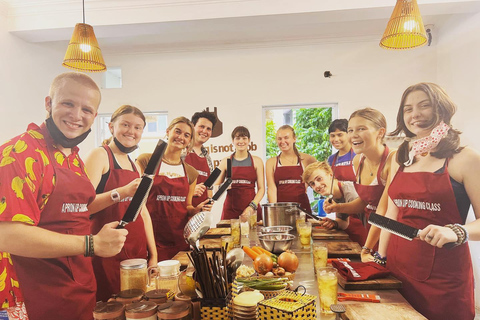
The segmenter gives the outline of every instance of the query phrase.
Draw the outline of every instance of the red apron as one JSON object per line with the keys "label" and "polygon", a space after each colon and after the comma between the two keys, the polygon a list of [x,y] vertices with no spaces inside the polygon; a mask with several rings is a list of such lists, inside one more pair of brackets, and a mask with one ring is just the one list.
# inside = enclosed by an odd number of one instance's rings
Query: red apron
{"label": "red apron", "polygon": [[[210,174],[210,169],[206,158],[198,156],[195,152],[190,152],[185,158],[185,162],[191,165],[197,170],[199,174],[197,178],[197,184],[205,182]],[[208,197],[207,190],[202,195],[197,197],[195,195],[192,200],[192,204],[194,207],[198,206],[201,202],[205,201]]]}
{"label": "red apron", "polygon": [[[28,315],[31,320],[54,320],[75,319],[88,320],[92,319],[92,311],[95,305],[96,282],[92,266],[91,258],[81,255],[58,258],[46,259],[29,258],[12,255],[24,298]],[[56,183],[54,190],[42,212],[38,227],[63,234],[80,235],[90,234],[90,224],[88,206],[95,198],[95,191],[91,183],[86,176],[80,176],[66,168],[60,167],[55,160],[53,147],[48,146],[49,157],[55,171]],[[84,163],[79,163],[84,172]]]}
{"label": "red apron", "polygon": [[[409,241],[399,237],[391,235],[387,253],[388,261],[387,266],[397,278],[401,280],[404,286],[399,291],[414,308],[430,320],[454,319],[459,320],[471,320],[475,318],[473,273],[471,260],[468,244],[461,245],[452,249],[436,248],[423,241],[417,240]],[[400,168],[390,186],[389,195],[399,209],[397,220],[420,229],[424,228],[430,224],[441,225],[458,223],[463,224],[456,202],[449,175],[447,165],[443,173],[417,172],[411,173],[403,171],[403,167]]]}
{"label": "red apron", "polygon": [[[120,292],[120,262],[127,259],[138,258],[147,259],[147,243],[143,219],[139,213],[136,221],[131,223],[127,224],[128,235],[125,243],[120,253],[113,257],[107,258],[97,257],[93,257],[93,265],[97,282],[97,301],[107,301],[114,294]],[[120,221],[133,198],[127,197],[97,213],[93,217],[91,230],[92,234],[97,234],[105,224],[115,221]],[[110,172],[104,190],[106,192],[125,185],[139,177],[139,174],[136,169],[134,164],[130,161],[135,171],[124,169],[115,169],[113,153],[108,146],[103,146],[108,155]]]}
{"label": "red apron", "polygon": [[277,202],[293,202],[300,203],[300,207],[309,213],[312,213],[311,209],[310,202],[306,193],[305,183],[302,180],[303,169],[300,158],[298,156],[298,165],[292,166],[279,166],[279,156],[277,156],[277,162],[274,174],[274,178],[277,189]]}
{"label": "red apron", "polygon": [[[256,196],[255,186],[257,178],[253,157],[249,154],[251,161],[251,167],[238,167],[232,166],[232,180],[231,189],[227,190],[227,195],[224,204],[221,219],[238,219],[245,209]],[[261,205],[258,203],[257,214],[257,221],[262,220],[262,214]],[[230,158],[233,159],[233,153]]]}
{"label": "red apron", "polygon": [[340,181],[356,181],[356,177],[353,166],[353,159],[354,155],[353,153],[353,149],[350,149],[350,154],[351,160],[347,163],[343,162],[345,163],[336,164],[339,153],[338,151],[334,156],[332,160],[332,169],[334,173],[335,178]]}
{"label": "red apron", "polygon": [[389,149],[386,145],[377,172],[377,185],[363,185],[357,182],[357,178],[359,179],[365,158],[366,157],[362,156],[359,165],[356,175],[357,176],[354,182],[354,186],[357,193],[362,200],[367,203],[363,214],[358,215],[349,215],[349,225],[345,231],[349,234],[351,240],[355,241],[362,245],[364,245],[366,241],[370,227],[370,224],[367,223],[370,212],[375,212],[382,195],[385,187],[381,181],[381,174],[388,158]]}
{"label": "red apron", "polygon": [[187,198],[189,190],[189,184],[184,165],[182,164],[185,175],[184,177],[170,178],[159,174],[160,166],[154,179],[153,185],[147,199],[147,208],[151,216],[158,257],[158,261],[169,260],[180,251],[188,251],[189,247],[184,238],[183,234],[184,228],[189,219],[187,211]]}

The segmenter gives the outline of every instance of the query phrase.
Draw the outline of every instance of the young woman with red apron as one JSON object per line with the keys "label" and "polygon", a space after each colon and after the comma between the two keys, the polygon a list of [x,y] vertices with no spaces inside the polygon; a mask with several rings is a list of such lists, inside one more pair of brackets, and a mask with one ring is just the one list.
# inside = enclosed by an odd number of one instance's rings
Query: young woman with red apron
{"label": "young woman with red apron", "polygon": [[334,173],[334,176],[337,180],[342,181],[356,181],[356,177],[355,172],[353,166],[353,159],[355,156],[353,149],[350,149],[350,159],[349,163],[342,162],[342,163],[337,164],[337,160],[339,157],[339,152],[336,153],[333,158],[331,167]]}
{"label": "young woman with red apron", "polygon": [[[129,224],[125,227],[129,232],[123,248],[120,253],[113,257],[107,258],[97,257],[93,257],[93,265],[97,281],[97,301],[107,301],[112,295],[120,292],[120,262],[127,259],[140,258],[147,259],[147,243],[144,224],[142,216],[138,215],[136,221]],[[102,145],[107,152],[109,165],[109,175],[104,188],[103,192],[107,192],[122,186],[126,185],[135,179],[140,177],[134,163],[129,159],[132,166],[133,170],[122,169],[115,166],[113,153],[108,145]],[[93,216],[92,225],[91,229],[93,234],[97,234],[105,224],[115,221],[120,221],[129,205],[132,198],[127,198],[104,209]]]}
{"label": "young woman with red apron", "polygon": [[[92,320],[92,311],[95,305],[96,283],[92,265],[91,258],[82,255],[58,258],[46,259],[27,258],[12,255],[14,264],[25,300],[25,304],[29,318],[33,320],[39,319],[60,320],[69,319]],[[80,162],[84,175],[80,176],[68,169],[60,167],[55,159],[53,147],[48,145],[48,153],[54,168],[56,179],[55,188],[43,210],[38,226],[48,230],[64,234],[81,235],[90,234],[89,210],[81,212],[63,212],[64,205],[69,204],[87,206],[95,199],[95,191],[84,170],[84,164]]]}
{"label": "young woman with red apron", "polygon": [[382,182],[381,174],[386,164],[389,153],[389,149],[386,145],[376,174],[377,185],[362,185],[360,177],[362,168],[364,164],[365,158],[363,155],[361,158],[356,175],[358,178],[358,183],[356,178],[354,184],[354,185],[358,195],[367,205],[363,213],[359,215],[349,215],[349,227],[345,230],[349,235],[350,239],[357,242],[361,245],[365,244],[370,226],[367,222],[371,212],[375,212],[385,187],[385,186]]}
{"label": "young woman with red apron", "polygon": [[155,239],[158,257],[158,261],[166,260],[170,259],[180,251],[188,251],[189,247],[184,238],[183,234],[184,228],[189,219],[187,211],[187,198],[189,191],[189,183],[187,173],[185,166],[182,161],[184,176],[182,177],[171,178],[163,175],[159,175],[160,168],[163,163],[161,163],[154,179],[153,185],[147,199],[147,208],[151,216]]}
{"label": "young woman with red apron", "polygon": [[305,184],[302,180],[303,168],[300,157],[298,157],[297,165],[291,166],[280,166],[280,156],[277,156],[276,167],[275,166],[274,177],[275,183],[277,190],[277,202],[293,202],[300,203],[300,207],[307,212],[311,214],[311,207],[306,191]]}
{"label": "young woman with red apron", "polygon": [[[450,249],[434,247],[426,242],[417,240],[409,241],[397,236],[391,236],[387,252],[387,266],[398,279],[402,281],[402,287],[399,291],[414,308],[430,320],[456,319],[461,320],[471,320],[475,317],[473,273],[468,243]],[[401,165],[389,188],[389,195],[391,199],[405,201],[417,201],[421,203],[430,204],[431,210],[426,210],[407,207],[399,207],[397,221],[404,223],[416,228],[422,229],[429,225],[464,224],[458,209],[456,199],[448,171],[448,160],[441,173],[424,172],[404,172]]]}
{"label": "young woman with red apron", "polygon": [[[210,169],[206,158],[198,156],[195,152],[191,151],[193,152],[188,153],[185,158],[185,162],[189,164],[197,170],[199,174],[197,178],[197,184],[205,182],[210,174]],[[192,199],[192,205],[195,207],[199,205],[203,201],[207,200],[208,196],[207,192],[204,192],[202,195],[197,197],[195,195]]]}
{"label": "young woman with red apron", "polygon": [[[232,166],[232,180],[231,189],[227,190],[227,195],[224,203],[221,220],[230,219],[238,219],[244,210],[255,197],[256,194],[255,187],[257,179],[257,175],[253,157],[248,153],[251,162],[251,166]],[[257,211],[257,221],[262,220],[262,213],[261,206],[258,204]],[[233,160],[234,153],[229,158]]]}

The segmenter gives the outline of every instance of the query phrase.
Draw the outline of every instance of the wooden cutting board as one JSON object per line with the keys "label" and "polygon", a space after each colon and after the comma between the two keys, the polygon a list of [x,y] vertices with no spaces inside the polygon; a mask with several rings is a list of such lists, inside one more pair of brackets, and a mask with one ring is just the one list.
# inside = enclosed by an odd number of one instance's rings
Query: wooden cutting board
{"label": "wooden cutting board", "polygon": [[221,247],[221,239],[219,238],[203,238],[199,240],[199,248],[203,248],[204,245],[205,247],[205,249],[208,250],[220,249]]}
{"label": "wooden cutting board", "polygon": [[231,224],[230,220],[222,220],[220,221],[216,224],[217,229],[218,228],[230,228]]}
{"label": "wooden cutting board", "polygon": [[327,230],[323,228],[317,227],[316,227],[312,229],[312,238],[315,240],[349,240],[349,236],[348,235],[345,231],[341,230]]}
{"label": "wooden cutting board", "polygon": [[360,258],[361,248],[359,244],[355,242],[349,241],[340,241],[336,242],[327,242],[328,248],[328,258]]}
{"label": "wooden cutting board", "polygon": [[231,228],[210,228],[203,237],[206,238],[219,238],[226,235],[230,235],[231,233]]}
{"label": "wooden cutting board", "polygon": [[341,316],[343,320],[386,320],[384,319],[393,320],[427,320],[427,319],[411,307],[407,302],[399,303],[371,303],[365,302],[361,303],[345,304],[346,308],[346,313]]}
{"label": "wooden cutting board", "polygon": [[402,286],[402,282],[395,277],[391,276],[385,278],[369,280],[359,281],[348,281],[343,277],[337,273],[338,283],[344,290],[379,290],[396,289],[400,289]]}
{"label": "wooden cutting board", "polygon": [[[171,259],[173,260],[177,260],[180,262],[181,268],[182,270],[187,267],[190,262],[190,261],[187,255],[190,251],[180,251]],[[213,252],[207,252],[207,256],[210,257],[212,256]]]}

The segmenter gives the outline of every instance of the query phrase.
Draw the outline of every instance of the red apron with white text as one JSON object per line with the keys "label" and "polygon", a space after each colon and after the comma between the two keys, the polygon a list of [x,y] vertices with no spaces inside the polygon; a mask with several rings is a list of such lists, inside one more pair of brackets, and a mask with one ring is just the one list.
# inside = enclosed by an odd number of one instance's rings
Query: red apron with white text
{"label": "red apron with white text", "polygon": [[[399,291],[414,308],[430,320],[443,320],[447,319],[464,320],[471,320],[475,318],[472,264],[468,244],[461,245],[450,249],[434,247],[423,241],[416,239],[410,241],[391,235],[387,253],[387,266],[397,278],[402,281],[402,287]],[[441,225],[458,223],[463,224],[456,202],[448,171],[447,165],[443,173],[419,172],[403,172],[403,166],[399,169],[389,188],[389,195],[399,209],[397,220],[416,228],[422,229],[430,224]]]}
{"label": "red apron with white text", "polygon": [[[30,320],[62,320],[69,319],[88,320],[92,319],[92,311],[95,305],[96,282],[92,266],[91,258],[82,255],[58,258],[44,259],[29,258],[12,255],[14,265],[25,300],[25,305]],[[38,227],[63,234],[82,235],[90,234],[90,223],[87,205],[95,199],[95,191],[90,181],[70,170],[59,166],[53,155],[55,151],[49,146],[49,158],[55,170],[56,182],[54,190],[42,212]],[[84,164],[80,161],[80,166],[84,171]]]}
{"label": "red apron with white text", "polygon": [[[129,231],[124,246],[119,254],[113,257],[105,258],[95,256],[92,261],[97,282],[97,301],[107,301],[112,295],[120,292],[120,262],[127,259],[140,258],[147,259],[147,246],[146,235],[142,216],[139,214],[135,222],[127,224],[125,228]],[[105,185],[104,192],[107,192],[119,187],[126,185],[135,179],[139,178],[139,174],[136,170],[135,165],[130,161],[134,170],[122,169],[116,169],[114,165],[114,156],[109,146],[103,145],[107,152],[109,161],[109,175]],[[97,213],[93,217],[91,230],[93,234],[97,234],[105,224],[115,221],[120,221],[129,205],[133,197],[127,197]]]}
{"label": "red apron with white text", "polygon": [[358,215],[349,215],[349,225],[345,231],[349,234],[350,239],[357,242],[361,245],[364,245],[367,238],[370,227],[370,224],[367,223],[370,212],[375,212],[384,190],[385,186],[381,181],[381,174],[388,158],[389,149],[386,145],[381,161],[377,170],[377,185],[363,185],[356,181],[360,179],[361,169],[364,165],[365,157],[362,155],[356,175],[357,177],[354,182],[354,186],[357,193],[362,200],[367,203],[363,214]]}
{"label": "red apron with white text", "polygon": [[188,251],[189,247],[184,238],[183,234],[184,228],[189,219],[187,212],[187,198],[189,190],[189,186],[188,179],[184,165],[182,164],[185,176],[181,177],[171,178],[159,174],[158,170],[154,180],[153,185],[147,199],[147,208],[151,216],[158,257],[158,261],[169,260],[180,251]]}
{"label": "red apron with white text", "polygon": [[332,169],[334,173],[334,176],[337,180],[342,181],[352,181],[352,182],[356,181],[356,177],[353,166],[353,149],[350,149],[350,153],[351,159],[349,163],[347,165],[346,163],[338,164],[337,163],[336,164],[339,153],[338,151],[334,156],[332,160]]}
{"label": "red apron with white text", "polygon": [[[255,198],[256,193],[255,186],[257,179],[257,175],[255,170],[253,157],[249,154],[251,161],[251,166],[241,167],[232,166],[232,180],[231,189],[227,190],[227,195],[224,204],[221,219],[238,219],[239,217],[248,206],[251,201]],[[258,204],[257,213],[257,221],[261,221],[262,217],[261,205]],[[231,154],[231,159],[234,157]]]}
{"label": "red apron with white text", "polygon": [[300,203],[300,207],[309,213],[312,213],[310,203],[306,191],[305,184],[302,180],[303,169],[300,158],[298,156],[298,164],[293,166],[279,166],[279,156],[277,156],[277,162],[274,174],[274,178],[277,190],[277,202],[293,202]]}
{"label": "red apron with white text", "polygon": [[[199,174],[197,178],[197,184],[205,182],[210,174],[210,169],[206,158],[198,156],[195,152],[190,152],[185,158],[185,162],[191,165],[197,170]],[[195,207],[208,198],[207,189],[202,195],[197,197],[195,195],[192,199],[192,205]]]}

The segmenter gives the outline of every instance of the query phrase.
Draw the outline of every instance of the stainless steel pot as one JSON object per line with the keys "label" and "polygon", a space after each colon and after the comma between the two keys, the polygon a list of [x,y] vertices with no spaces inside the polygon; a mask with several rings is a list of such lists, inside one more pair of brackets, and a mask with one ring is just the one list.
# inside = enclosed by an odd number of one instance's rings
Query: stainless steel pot
{"label": "stainless steel pot", "polygon": [[275,203],[262,204],[263,209],[262,213],[264,226],[268,227],[273,226],[291,226],[296,231],[296,219],[300,214],[299,203],[291,202],[279,202]]}

